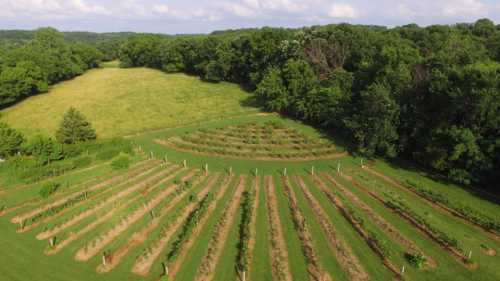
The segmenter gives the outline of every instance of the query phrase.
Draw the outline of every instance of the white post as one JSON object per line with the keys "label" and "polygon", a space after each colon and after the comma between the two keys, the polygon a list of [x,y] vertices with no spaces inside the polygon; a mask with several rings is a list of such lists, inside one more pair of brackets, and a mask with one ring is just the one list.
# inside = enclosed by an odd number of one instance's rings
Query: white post
{"label": "white post", "polygon": [[401,275],[403,275],[405,271],[405,268],[404,264],[401,271]]}
{"label": "white post", "polygon": [[284,167],[283,176],[287,176],[287,168],[285,168]]}
{"label": "white post", "polygon": [[102,265],[105,266],[106,266],[106,257],[105,253],[103,253],[102,258]]}
{"label": "white post", "polygon": [[470,250],[468,256],[469,261],[470,260],[472,256],[472,250]]}
{"label": "white post", "polygon": [[49,239],[49,243],[50,247],[54,247],[54,237],[52,237]]}
{"label": "white post", "polygon": [[205,174],[207,177],[208,173],[208,164],[205,164]]}
{"label": "white post", "polygon": [[311,169],[311,175],[314,176],[314,171],[315,173],[314,169],[314,166],[312,166]]}
{"label": "white post", "polygon": [[259,175],[258,174],[258,168],[255,168],[255,176]]}
{"label": "white post", "polygon": [[229,175],[232,175],[232,166],[230,166],[229,169]]}
{"label": "white post", "polygon": [[163,262],[164,272],[167,277],[169,275],[169,271],[168,266],[165,262],[164,264]]}
{"label": "white post", "polygon": [[183,164],[184,168],[187,168],[187,161],[185,160],[183,160]]}
{"label": "white post", "polygon": [[340,162],[338,162],[337,168],[337,172],[340,173]]}
{"label": "white post", "polygon": [[165,164],[168,164],[168,158],[166,153],[164,158]]}
{"label": "white post", "polygon": [[154,159],[154,155],[153,151],[150,151],[150,159]]}
{"label": "white post", "polygon": [[242,281],[246,281],[246,273],[244,270],[242,273]]}

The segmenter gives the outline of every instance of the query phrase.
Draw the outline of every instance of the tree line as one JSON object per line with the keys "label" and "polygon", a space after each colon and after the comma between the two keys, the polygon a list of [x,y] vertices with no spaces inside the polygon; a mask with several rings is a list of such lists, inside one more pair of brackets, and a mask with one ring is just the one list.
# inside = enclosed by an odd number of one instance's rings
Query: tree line
{"label": "tree line", "polygon": [[[63,80],[69,79],[81,74],[85,71],[91,68],[97,67],[103,55],[96,47],[80,42],[71,42],[65,39],[64,35],[56,30],[51,28],[41,28],[33,33],[28,33],[20,31],[0,40],[0,107],[4,107],[29,96],[47,91],[49,86]],[[32,34],[32,39],[26,39],[29,34]]]}
{"label": "tree line", "polygon": [[423,28],[413,24],[392,28],[359,25],[339,24],[296,29],[270,28],[223,31],[201,36],[165,37],[157,35],[143,34],[130,37],[121,44],[119,57],[123,67],[147,66],[169,72],[185,72],[198,75],[209,82],[230,81],[245,85],[266,110],[278,112],[314,124],[350,141],[353,150],[362,155],[409,159],[435,171],[458,183],[493,187],[500,169],[500,27],[485,18],[472,24],[434,25]]}

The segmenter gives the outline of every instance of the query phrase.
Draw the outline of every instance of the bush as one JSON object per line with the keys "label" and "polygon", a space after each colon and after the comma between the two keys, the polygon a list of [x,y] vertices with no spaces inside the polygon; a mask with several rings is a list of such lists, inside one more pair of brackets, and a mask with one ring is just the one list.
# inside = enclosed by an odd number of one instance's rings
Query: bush
{"label": "bush", "polygon": [[93,160],[92,157],[88,156],[84,156],[73,160],[73,165],[77,168],[83,167],[87,166],[91,164]]}
{"label": "bush", "polygon": [[47,198],[57,191],[61,186],[61,185],[62,184],[53,182],[54,183],[48,183],[42,186],[39,192],[39,195],[43,198]]}
{"label": "bush", "polygon": [[112,161],[111,166],[116,170],[125,169],[129,168],[130,164],[130,159],[128,155],[124,154],[120,154],[117,158]]}
{"label": "bush", "polygon": [[11,128],[5,123],[0,123],[0,158],[5,158],[11,156],[20,151],[22,143],[24,142],[24,138],[21,133]]}
{"label": "bush", "polygon": [[405,257],[410,265],[411,265],[417,268],[422,268],[426,261],[426,259],[422,254],[418,253],[413,254],[411,253],[405,253]]}
{"label": "bush", "polygon": [[116,149],[107,149],[109,150],[104,150],[98,153],[96,157],[99,160],[109,160],[115,157],[120,154],[120,150]]}
{"label": "bush", "polygon": [[73,144],[79,142],[83,142],[96,139],[96,133],[91,124],[86,120],[85,116],[74,108],[70,108],[64,115],[59,129],[56,134],[59,142],[67,144]]}

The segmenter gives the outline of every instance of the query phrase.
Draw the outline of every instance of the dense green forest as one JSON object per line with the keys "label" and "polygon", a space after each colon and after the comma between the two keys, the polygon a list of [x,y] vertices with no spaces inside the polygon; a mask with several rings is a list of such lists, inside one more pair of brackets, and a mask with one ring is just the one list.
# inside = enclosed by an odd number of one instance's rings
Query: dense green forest
{"label": "dense green forest", "polygon": [[66,40],[63,34],[52,28],[42,28],[33,33],[17,31],[8,36],[3,33],[0,42],[0,106],[4,107],[17,101],[35,94],[47,91],[48,86],[63,80],[69,79],[82,73],[88,69],[96,67],[104,55],[97,48],[86,43]]}
{"label": "dense green forest", "polygon": [[186,72],[196,74],[210,82],[230,81],[242,84],[254,91],[256,97],[267,110],[279,112],[317,125],[353,143],[352,149],[363,155],[410,159],[459,183],[495,188],[500,164],[500,27],[483,18],[473,24],[435,25],[423,28],[413,24],[394,28],[341,24],[294,29],[269,28],[215,32],[207,36],[168,38],[156,35],[139,35],[131,37],[121,45],[120,59],[124,67],[147,66],[170,72]]}

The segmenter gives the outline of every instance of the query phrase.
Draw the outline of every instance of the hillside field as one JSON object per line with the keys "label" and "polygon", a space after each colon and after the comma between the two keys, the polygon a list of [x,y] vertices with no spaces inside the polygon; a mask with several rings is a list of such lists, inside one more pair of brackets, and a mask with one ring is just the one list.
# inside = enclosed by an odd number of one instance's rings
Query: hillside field
{"label": "hillside field", "polygon": [[[178,280],[183,281],[202,280],[240,281],[244,271],[246,280],[472,280],[500,280],[499,264],[500,236],[498,232],[463,214],[468,213],[498,221],[499,204],[473,195],[460,187],[436,181],[415,170],[402,169],[377,160],[363,162],[345,154],[324,158],[313,147],[318,144],[324,144],[338,152],[344,150],[328,137],[308,126],[274,115],[255,115],[208,122],[137,135],[127,138],[139,148],[132,168],[116,172],[105,163],[45,181],[62,183],[64,187],[45,199],[37,195],[41,184],[5,185],[0,194],[1,211],[0,215],[2,280],[107,280]],[[283,152],[265,160],[252,158],[248,153],[266,153],[268,144]],[[192,142],[185,150],[178,147],[183,139],[204,140],[196,151]],[[176,139],[177,146],[166,146],[162,141]],[[422,257],[421,262],[412,263],[410,257]],[[219,143],[223,137],[227,145],[221,148]],[[240,154],[233,155],[240,145]],[[445,197],[446,201],[436,200]]]}
{"label": "hillside field", "polygon": [[118,68],[116,63],[106,63],[102,68],[91,70],[71,80],[60,83],[52,87],[47,93],[34,96],[6,109],[0,111],[0,119],[29,136],[39,133],[54,135],[64,113],[70,107],[74,107],[82,112],[94,125],[100,138],[107,138],[199,122],[225,117],[255,113],[257,109],[243,106],[249,95],[237,85],[229,83],[214,84],[200,81],[197,77],[180,74],[166,74],[160,71],[144,68],[138,68],[126,69]]}

